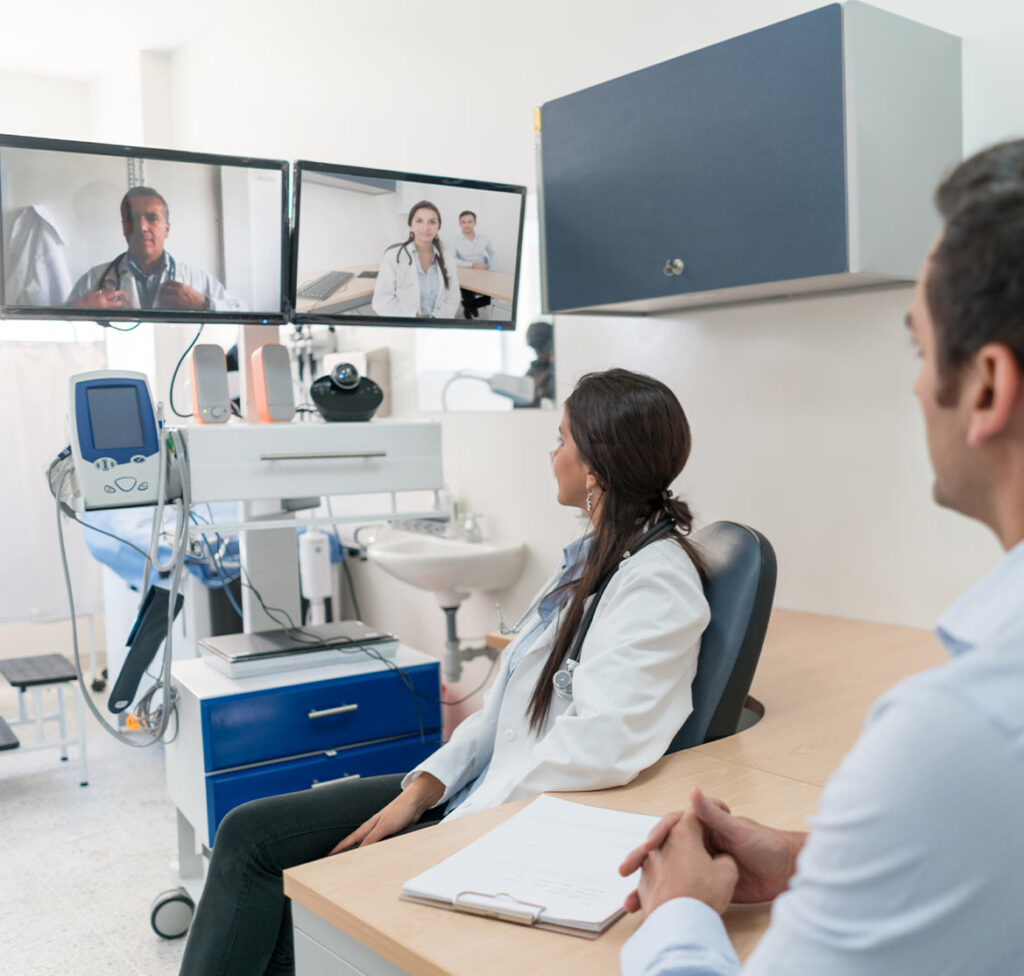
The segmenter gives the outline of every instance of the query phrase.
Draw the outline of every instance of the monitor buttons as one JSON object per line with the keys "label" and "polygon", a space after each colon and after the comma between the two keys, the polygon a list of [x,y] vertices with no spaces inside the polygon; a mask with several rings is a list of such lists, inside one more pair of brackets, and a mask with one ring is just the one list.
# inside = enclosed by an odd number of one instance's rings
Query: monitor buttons
{"label": "monitor buttons", "polygon": [[137,479],[133,477],[120,477],[115,479],[114,484],[122,491],[127,492],[136,487]]}
{"label": "monitor buttons", "polygon": [[143,481],[138,484],[137,489],[139,491],[148,491],[149,487],[148,482]]}
{"label": "monitor buttons", "polygon": [[116,494],[116,490],[113,486],[109,485],[104,485],[104,491],[109,494]]}
{"label": "monitor buttons", "polygon": [[112,458],[107,457],[103,457],[96,460],[94,463],[97,468],[102,471],[107,471],[111,470],[117,466],[117,462]]}
{"label": "monitor buttons", "polygon": [[131,458],[132,463],[140,464],[145,462],[147,460],[145,456],[140,455],[136,455]]}

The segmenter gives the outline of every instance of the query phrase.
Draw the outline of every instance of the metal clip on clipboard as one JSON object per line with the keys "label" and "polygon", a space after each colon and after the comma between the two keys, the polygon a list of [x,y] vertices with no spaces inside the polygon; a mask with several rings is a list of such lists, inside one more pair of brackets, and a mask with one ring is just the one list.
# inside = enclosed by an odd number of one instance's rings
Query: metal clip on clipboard
{"label": "metal clip on clipboard", "polygon": [[506,893],[489,894],[475,891],[461,891],[451,900],[454,910],[529,926],[536,924],[546,907],[542,905],[521,901]]}

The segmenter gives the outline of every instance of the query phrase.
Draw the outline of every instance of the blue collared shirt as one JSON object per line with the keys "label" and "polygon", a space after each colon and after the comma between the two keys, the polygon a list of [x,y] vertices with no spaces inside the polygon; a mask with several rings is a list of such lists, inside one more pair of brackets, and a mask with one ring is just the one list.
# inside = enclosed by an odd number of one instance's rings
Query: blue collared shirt
{"label": "blue collared shirt", "polygon": [[[520,632],[518,639],[510,647],[505,664],[511,675],[526,653],[536,644],[537,640],[567,603],[572,591],[562,588],[564,584],[578,578],[584,561],[593,543],[594,536],[588,535],[571,543],[563,549],[563,559],[559,576],[536,603],[535,612],[529,614],[525,623],[527,629]],[[477,776],[448,802],[446,816],[469,797],[486,776],[490,766],[489,761]]]}
{"label": "blue collared shirt", "polygon": [[[741,972],[746,976],[872,976],[883,974],[1002,976],[1024,970],[1024,928],[1019,919],[1024,893],[1024,541],[944,614],[937,629],[953,660],[899,683],[874,704],[857,743],[827,784],[788,891],[775,900],[770,927]],[[742,970],[718,914],[702,902],[684,897],[660,905],[622,949],[624,976],[733,976]]]}
{"label": "blue collared shirt", "polygon": [[430,266],[424,271],[417,250],[413,247],[410,251],[418,275],[420,294],[420,315],[426,318],[431,316],[435,308],[440,287],[440,273],[436,253]]}
{"label": "blue collared shirt", "polygon": [[128,254],[125,259],[127,266],[135,280],[140,302],[140,308],[152,310],[160,287],[166,279],[165,276],[168,271],[168,255],[164,252],[156,266],[151,273],[144,272]]}

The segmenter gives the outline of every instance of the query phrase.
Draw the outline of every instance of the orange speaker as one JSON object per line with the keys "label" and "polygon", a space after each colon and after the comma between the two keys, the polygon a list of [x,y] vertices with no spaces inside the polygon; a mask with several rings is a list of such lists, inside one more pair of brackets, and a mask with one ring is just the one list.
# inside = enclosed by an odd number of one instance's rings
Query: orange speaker
{"label": "orange speaker", "polygon": [[262,422],[288,422],[295,416],[295,406],[288,352],[282,344],[268,343],[256,349],[251,356],[254,399],[258,416]]}

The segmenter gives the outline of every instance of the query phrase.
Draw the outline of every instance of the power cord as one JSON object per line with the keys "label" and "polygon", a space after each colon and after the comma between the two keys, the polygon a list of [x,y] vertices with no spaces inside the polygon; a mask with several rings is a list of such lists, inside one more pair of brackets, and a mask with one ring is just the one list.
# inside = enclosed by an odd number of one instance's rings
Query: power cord
{"label": "power cord", "polygon": [[66,480],[70,477],[72,468],[68,467],[63,470],[55,495],[57,530],[63,572],[69,604],[73,647],[76,671],[84,702],[102,728],[120,742],[135,748],[145,748],[161,740],[165,734],[176,697],[170,683],[170,668],[172,657],[172,642],[171,627],[174,617],[174,610],[184,565],[184,546],[178,546],[178,556],[171,576],[167,634],[164,652],[164,666],[161,678],[143,697],[143,701],[149,706],[156,691],[163,687],[166,699],[155,713],[148,713],[146,730],[150,733],[145,739],[141,740],[125,734],[108,723],[98,710],[90,695],[86,693],[77,632],[77,620],[61,516],[64,510],[61,498]]}
{"label": "power cord", "polygon": [[184,418],[190,417],[191,414],[180,413],[175,406],[174,401],[174,389],[176,377],[181,366],[188,354],[199,340],[206,323],[200,325],[194,338],[178,360],[171,377],[168,400],[172,411],[177,417]]}

